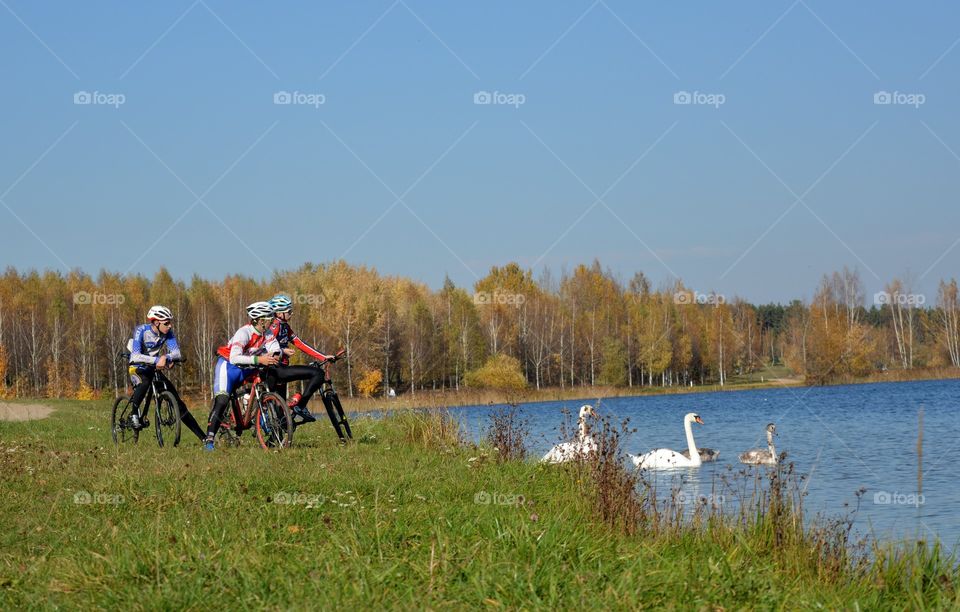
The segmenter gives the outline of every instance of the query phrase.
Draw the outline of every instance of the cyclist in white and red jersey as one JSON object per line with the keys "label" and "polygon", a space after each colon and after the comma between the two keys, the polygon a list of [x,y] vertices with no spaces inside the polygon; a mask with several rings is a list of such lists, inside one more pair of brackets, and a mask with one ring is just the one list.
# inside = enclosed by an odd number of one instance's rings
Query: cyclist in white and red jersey
{"label": "cyclist in white and red jersey", "polygon": [[291,381],[307,380],[303,393],[294,395],[290,403],[295,416],[300,418],[299,423],[312,422],[316,420],[307,407],[308,402],[321,387],[324,381],[324,371],[320,368],[301,365],[289,365],[289,358],[295,354],[295,350],[289,346],[291,344],[318,362],[322,363],[332,358],[332,356],[321,353],[304,342],[294,333],[289,324],[292,313],[292,301],[287,295],[277,294],[269,302],[276,317],[268,332],[277,340],[282,352],[280,364],[268,370],[266,380],[270,389],[279,393],[282,397],[286,398],[286,384]]}
{"label": "cyclist in white and red jersey", "polygon": [[256,369],[250,366],[272,366],[278,363],[281,350],[276,338],[269,333],[269,328],[274,319],[273,309],[268,302],[254,302],[246,308],[250,322],[239,329],[225,346],[218,348],[218,358],[214,372],[213,392],[214,398],[208,424],[205,446],[207,450],[214,450],[214,440],[231,394]]}

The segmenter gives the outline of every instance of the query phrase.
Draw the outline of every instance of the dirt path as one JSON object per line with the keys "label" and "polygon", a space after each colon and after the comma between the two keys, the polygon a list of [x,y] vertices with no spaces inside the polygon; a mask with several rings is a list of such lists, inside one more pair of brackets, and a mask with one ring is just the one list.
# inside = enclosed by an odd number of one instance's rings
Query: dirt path
{"label": "dirt path", "polygon": [[49,414],[53,412],[53,408],[39,404],[22,404],[6,403],[0,402],[0,421],[23,421],[41,419],[46,418]]}

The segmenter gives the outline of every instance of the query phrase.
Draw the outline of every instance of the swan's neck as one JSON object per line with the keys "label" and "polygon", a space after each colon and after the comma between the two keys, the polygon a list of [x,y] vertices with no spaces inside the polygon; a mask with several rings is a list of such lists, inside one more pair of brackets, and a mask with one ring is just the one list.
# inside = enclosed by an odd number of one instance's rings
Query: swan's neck
{"label": "swan's neck", "polygon": [[701,463],[700,455],[695,442],[692,430],[692,421],[686,419],[684,425],[690,458],[692,465],[700,465]]}
{"label": "swan's neck", "polygon": [[582,441],[586,439],[588,434],[588,430],[585,418],[579,418],[579,440]]}
{"label": "swan's neck", "polygon": [[777,457],[773,439],[771,435],[768,439],[768,445],[770,454],[775,462]]}

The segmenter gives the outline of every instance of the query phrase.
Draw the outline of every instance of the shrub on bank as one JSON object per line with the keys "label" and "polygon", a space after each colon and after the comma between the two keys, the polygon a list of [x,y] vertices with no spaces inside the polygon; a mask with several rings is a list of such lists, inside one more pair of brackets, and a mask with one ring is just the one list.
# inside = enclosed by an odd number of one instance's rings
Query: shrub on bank
{"label": "shrub on bank", "polygon": [[520,363],[517,359],[505,354],[500,354],[492,357],[480,368],[467,372],[465,376],[465,383],[467,387],[512,391],[525,389],[527,385]]}

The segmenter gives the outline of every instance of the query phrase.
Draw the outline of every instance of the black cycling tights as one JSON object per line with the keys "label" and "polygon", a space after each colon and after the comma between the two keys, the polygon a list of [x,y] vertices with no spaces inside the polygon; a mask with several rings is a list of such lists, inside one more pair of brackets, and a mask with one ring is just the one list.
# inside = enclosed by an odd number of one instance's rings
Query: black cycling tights
{"label": "black cycling tights", "polygon": [[320,389],[324,381],[324,371],[319,367],[296,365],[278,365],[267,369],[265,379],[268,387],[272,392],[289,382],[299,380],[307,380],[303,393],[298,406],[305,408],[314,393]]}
{"label": "black cycling tights", "polygon": [[[173,395],[179,407],[181,422],[187,426],[200,440],[204,440],[204,433],[195,419],[189,411],[174,386],[164,374],[151,367],[137,367],[137,373],[141,378],[141,383],[134,388],[131,399],[131,403],[138,408],[152,388],[152,383],[154,376],[158,376],[160,380]],[[144,418],[149,415],[143,414]],[[142,412],[149,412],[149,409]]]}
{"label": "black cycling tights", "polygon": [[206,438],[211,441],[217,432],[223,417],[230,401],[230,396],[225,393],[221,393],[214,398],[212,408],[208,420],[208,426]]}

